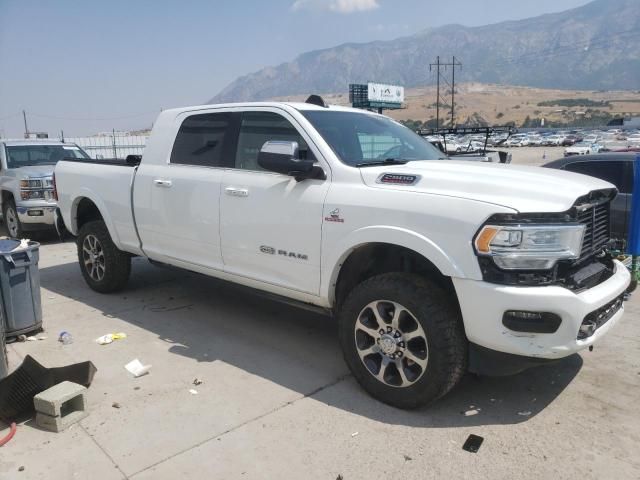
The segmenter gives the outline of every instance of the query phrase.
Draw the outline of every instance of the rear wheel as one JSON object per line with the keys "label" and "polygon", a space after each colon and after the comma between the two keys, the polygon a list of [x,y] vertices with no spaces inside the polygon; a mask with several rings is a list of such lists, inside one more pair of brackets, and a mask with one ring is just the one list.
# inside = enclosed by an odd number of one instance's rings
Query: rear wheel
{"label": "rear wheel", "polygon": [[12,198],[4,203],[3,214],[4,222],[9,236],[15,238],[22,238],[24,231],[21,223],[18,217],[15,203]]}
{"label": "rear wheel", "polygon": [[76,241],[79,261],[82,274],[88,285],[94,290],[101,293],[107,293],[122,290],[126,285],[131,271],[131,259],[130,255],[119,250],[113,242],[106,226],[103,221],[91,221],[81,227]]}
{"label": "rear wheel", "polygon": [[443,290],[420,276],[410,274],[390,273],[374,277],[358,285],[347,298],[339,314],[340,339],[345,359],[353,374],[362,387],[378,400],[396,407],[408,409],[426,405],[440,398],[456,385],[466,370],[467,345],[458,308]]}

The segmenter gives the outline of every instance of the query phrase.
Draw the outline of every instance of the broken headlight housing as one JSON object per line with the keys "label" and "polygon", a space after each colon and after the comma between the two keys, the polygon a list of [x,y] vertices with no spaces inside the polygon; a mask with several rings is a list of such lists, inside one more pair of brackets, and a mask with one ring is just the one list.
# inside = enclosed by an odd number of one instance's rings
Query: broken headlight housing
{"label": "broken headlight housing", "polygon": [[579,224],[525,224],[502,225],[492,224],[483,226],[475,237],[474,246],[478,256],[491,257],[496,266],[503,270],[548,270],[554,267],[559,260],[574,260],[580,257],[585,225]]}

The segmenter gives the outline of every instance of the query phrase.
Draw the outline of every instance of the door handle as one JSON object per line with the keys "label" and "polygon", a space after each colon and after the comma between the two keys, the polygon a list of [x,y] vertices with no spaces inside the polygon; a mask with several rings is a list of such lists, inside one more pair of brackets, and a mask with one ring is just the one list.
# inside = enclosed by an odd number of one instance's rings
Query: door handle
{"label": "door handle", "polygon": [[172,184],[171,180],[158,179],[154,179],[153,181],[156,186],[161,187],[169,188],[173,185]]}
{"label": "door handle", "polygon": [[231,196],[246,197],[250,194],[249,193],[248,189],[243,188],[227,187],[225,189],[225,193]]}

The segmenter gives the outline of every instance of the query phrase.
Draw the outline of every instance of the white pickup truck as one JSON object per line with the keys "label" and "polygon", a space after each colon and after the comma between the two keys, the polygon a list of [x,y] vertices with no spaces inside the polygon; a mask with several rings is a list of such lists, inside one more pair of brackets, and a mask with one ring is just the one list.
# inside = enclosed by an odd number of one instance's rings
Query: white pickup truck
{"label": "white pickup truck", "polygon": [[600,339],[623,316],[623,298],[631,277],[626,268],[606,252],[609,239],[609,205],[617,190],[610,184],[591,177],[548,169],[449,160],[422,138],[387,117],[363,111],[326,105],[315,95],[305,103],[258,103],[211,105],[166,110],[158,117],[140,164],[78,160],[59,162],[54,172],[61,215],[68,230],[76,237],[81,271],[91,289],[105,293],[125,287],[134,255],[238,283],[304,306],[320,308],[338,315],[340,340],[346,362],[360,384],[378,400],[408,409],[432,402],[450,390],[467,370],[483,374],[508,374],[576,353]]}

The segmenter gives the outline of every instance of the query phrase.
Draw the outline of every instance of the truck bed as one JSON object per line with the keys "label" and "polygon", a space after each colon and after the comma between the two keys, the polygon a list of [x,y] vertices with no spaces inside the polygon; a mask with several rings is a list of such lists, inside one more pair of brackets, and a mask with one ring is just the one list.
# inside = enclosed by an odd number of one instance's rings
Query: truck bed
{"label": "truck bed", "polygon": [[140,244],[135,227],[132,205],[132,195],[133,181],[138,165],[126,160],[106,159],[98,160],[66,159],[57,163],[55,170],[56,186],[58,193],[58,205],[66,226],[73,235],[77,235],[76,219],[81,201],[85,198],[95,204],[101,212],[108,212],[104,219],[113,237],[113,241],[119,249],[133,253],[141,254]]}

